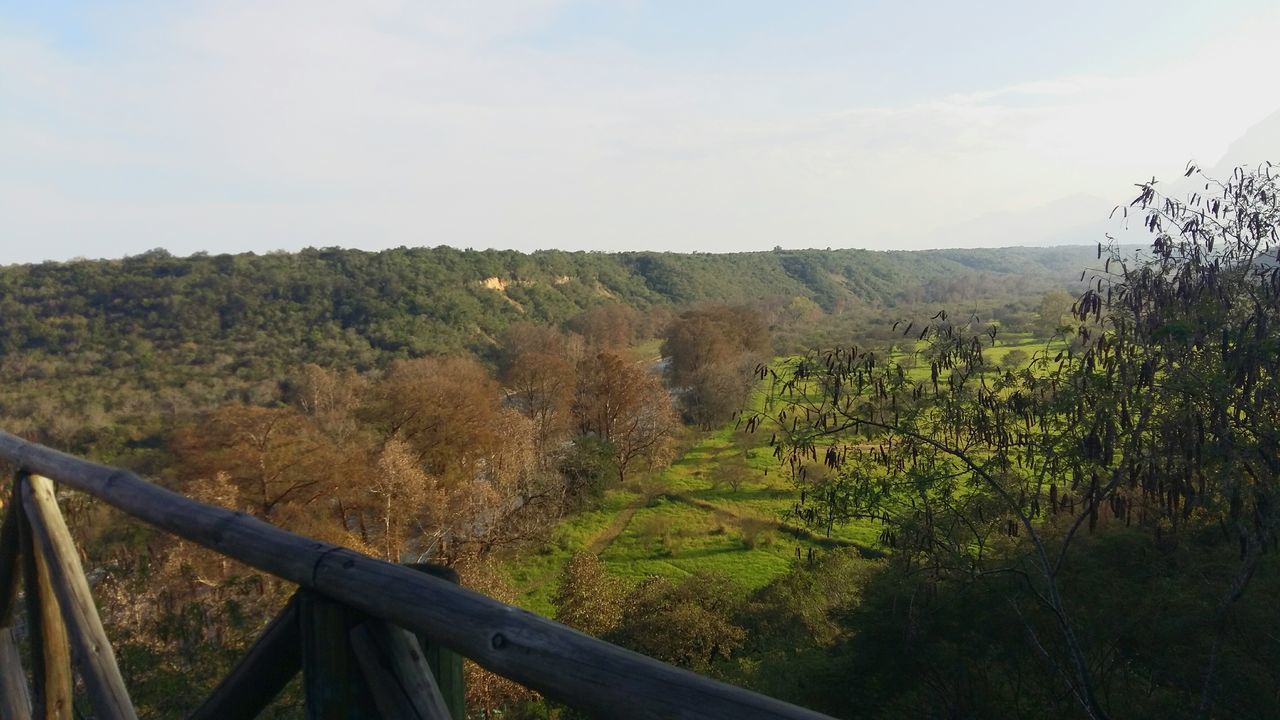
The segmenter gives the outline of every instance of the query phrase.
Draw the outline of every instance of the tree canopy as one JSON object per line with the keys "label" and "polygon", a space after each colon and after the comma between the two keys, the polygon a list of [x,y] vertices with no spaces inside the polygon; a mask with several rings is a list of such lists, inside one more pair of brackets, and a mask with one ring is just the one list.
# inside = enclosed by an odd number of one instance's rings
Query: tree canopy
{"label": "tree canopy", "polygon": [[1143,185],[1130,207],[1153,236],[1150,253],[1100,246],[1090,285],[1070,309],[1078,326],[1070,345],[1047,345],[1026,369],[1000,368],[987,360],[1000,338],[998,324],[939,313],[926,323],[903,323],[907,356],[919,357],[913,372],[899,349],[848,347],[811,353],[772,369],[774,399],[771,408],[746,420],[750,428],[773,432],[778,454],[792,472],[799,495],[791,515],[820,528],[859,517],[878,520],[897,561],[916,568],[934,589],[957,583],[989,583],[1015,577],[998,596],[1037,652],[1087,717],[1104,718],[1125,701],[1099,691],[1101,649],[1086,642],[1108,618],[1081,608],[1103,600],[1081,595],[1069,571],[1083,532],[1140,533],[1162,548],[1217,543],[1237,551],[1235,567],[1203,576],[1217,588],[1217,600],[1203,610],[1211,639],[1200,662],[1200,681],[1179,686],[1202,717],[1212,716],[1231,612],[1253,578],[1264,550],[1277,541],[1280,452],[1280,328],[1280,193],[1270,165],[1220,181],[1204,178],[1203,189],[1183,201],[1161,196],[1154,181]]}

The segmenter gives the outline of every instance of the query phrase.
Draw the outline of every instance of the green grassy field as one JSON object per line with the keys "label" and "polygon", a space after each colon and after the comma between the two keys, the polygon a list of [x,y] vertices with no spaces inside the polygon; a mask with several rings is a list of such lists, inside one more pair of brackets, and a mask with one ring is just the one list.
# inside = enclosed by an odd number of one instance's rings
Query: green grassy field
{"label": "green grassy field", "polygon": [[[884,552],[878,543],[881,527],[868,521],[833,527],[830,539],[821,530],[799,527],[781,518],[796,498],[787,470],[772,456],[768,433],[747,434],[730,423],[710,432],[691,432],[683,445],[687,448],[669,468],[630,480],[625,487],[607,490],[598,508],[573,515],[556,528],[550,541],[538,550],[507,561],[503,566],[523,608],[546,615],[555,613],[552,602],[562,565],[577,551],[596,552],[612,574],[637,581],[651,574],[679,578],[701,570],[721,571],[747,590],[760,588],[787,571],[799,556],[806,559],[811,548],[816,552],[837,545],[857,546],[870,553]],[[1049,347],[1044,340],[1026,336],[1004,337],[986,353],[989,363],[1000,364],[1007,353],[1019,348],[1030,356]],[[928,366],[914,371],[928,377]],[[753,401],[762,402],[762,392]]]}
{"label": "green grassy field", "polygon": [[552,601],[561,568],[574,552],[595,551],[613,574],[638,581],[651,574],[679,578],[700,570],[721,571],[747,590],[761,587],[788,570],[798,554],[807,558],[809,549],[851,544],[873,549],[880,530],[869,525],[836,527],[830,539],[779,520],[781,515],[795,500],[786,471],[778,467],[767,446],[768,436],[747,435],[730,424],[709,433],[699,433],[689,448],[670,467],[606,492],[599,507],[572,516],[556,528],[550,541],[536,551],[509,561],[503,566],[508,579],[517,590],[521,607],[546,615],[554,614]]}

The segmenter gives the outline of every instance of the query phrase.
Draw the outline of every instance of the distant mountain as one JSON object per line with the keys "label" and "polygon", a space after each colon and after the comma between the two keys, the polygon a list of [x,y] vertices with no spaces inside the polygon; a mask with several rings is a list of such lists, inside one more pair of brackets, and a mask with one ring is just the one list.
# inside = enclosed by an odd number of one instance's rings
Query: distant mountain
{"label": "distant mountain", "polygon": [[[1215,163],[1199,165],[1205,175],[1210,179],[1225,180],[1238,167],[1245,167],[1251,170],[1268,161],[1280,164],[1280,109],[1250,127],[1243,135],[1232,142],[1222,156]],[[1205,195],[1205,180],[1199,176],[1185,177],[1160,177],[1159,191],[1166,196],[1184,201],[1194,193]],[[1140,244],[1150,242],[1143,232],[1135,230],[1130,236]],[[1123,242],[1131,242],[1130,238],[1124,238]]]}
{"label": "distant mountain", "polygon": [[1236,167],[1242,165],[1253,167],[1267,161],[1280,164],[1280,109],[1253,126],[1243,135],[1231,144],[1225,154],[1209,171],[1210,176],[1221,177]]}
{"label": "distant mountain", "polygon": [[[1125,229],[1119,218],[1109,218],[1114,207],[1127,197],[1107,199],[1084,193],[1061,198],[1029,209],[990,214],[955,224],[928,238],[913,238],[913,245],[926,242],[940,246],[981,247],[1017,246],[1036,247],[1071,245],[1092,245],[1103,240],[1109,234],[1127,244],[1145,245],[1149,240],[1140,229]],[[1222,157],[1204,170],[1210,177],[1223,178],[1239,165],[1254,167],[1266,161],[1280,164],[1280,109],[1250,128],[1232,143]],[[1175,177],[1162,179],[1162,189],[1176,198],[1200,188],[1201,183]]]}
{"label": "distant mountain", "polygon": [[1045,247],[1069,245],[1092,245],[1103,239],[1114,223],[1108,223],[1108,216],[1116,203],[1090,194],[1078,194],[1058,199],[1029,209],[990,214],[951,226],[936,238],[941,245],[972,247],[997,247],[1008,246]]}

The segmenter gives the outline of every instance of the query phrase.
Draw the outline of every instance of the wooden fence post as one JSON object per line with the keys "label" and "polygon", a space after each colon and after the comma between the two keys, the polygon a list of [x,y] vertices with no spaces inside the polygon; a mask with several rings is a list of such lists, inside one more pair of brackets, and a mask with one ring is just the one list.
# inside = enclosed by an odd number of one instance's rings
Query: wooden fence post
{"label": "wooden fence post", "polygon": [[26,678],[22,665],[13,628],[9,627],[0,627],[0,717],[4,720],[31,720],[31,701]]}
{"label": "wooden fence post", "polygon": [[[372,618],[317,593],[299,590],[299,613],[302,641],[302,665],[307,720],[359,720],[381,717],[368,683],[364,680],[360,661],[351,643],[352,630]],[[465,693],[462,656],[419,635],[415,636],[440,694],[453,720],[465,720]],[[432,564],[412,564],[414,569],[458,584],[458,575],[450,568]]]}
{"label": "wooden fence post", "polygon": [[11,501],[6,509],[3,525],[0,529],[0,720],[28,720],[31,716],[31,699],[12,624],[14,607],[17,595],[20,561],[19,519],[16,504]]}
{"label": "wooden fence post", "polygon": [[[72,682],[70,654],[66,629],[51,583],[47,564],[34,540],[30,520],[25,512],[18,512],[19,524],[19,543],[21,548],[29,642],[31,649],[32,675],[32,716],[41,720],[71,720],[73,711],[72,702]],[[20,498],[27,483],[25,475],[19,475],[14,487],[14,498]]]}
{"label": "wooden fence post", "polygon": [[369,619],[365,615],[315,592],[299,591],[299,612],[302,641],[302,664],[306,720],[377,720],[380,716],[363,676],[359,663],[350,645],[350,632],[355,626]]}
{"label": "wooden fence post", "polygon": [[69,531],[57,506],[52,481],[39,475],[28,475],[22,485],[22,501],[32,529],[34,544],[47,564],[49,578],[56,597],[80,673],[96,715],[103,720],[138,720],[109,642],[106,636],[81,563]]}
{"label": "wooden fence post", "polygon": [[[602,716],[632,718],[767,720],[830,720],[827,716],[656,661],[413,569],[280,529],[240,512],[200,503],[146,481],[130,471],[90,463],[0,431],[0,458],[94,496],[143,521],[263,571],[295,583],[334,603],[429,637],[467,656],[483,667],[576,708]],[[314,645],[320,635],[314,612],[303,641]],[[349,640],[336,646],[349,653]]]}
{"label": "wooden fence post", "polygon": [[451,720],[450,712],[442,697],[416,638],[412,633],[379,620],[371,619],[352,629],[351,642],[375,701],[383,718],[393,718],[397,720]]}
{"label": "wooden fence post", "polygon": [[[464,671],[463,656],[437,643],[433,643],[423,635],[418,635],[417,638],[438,687],[453,720],[465,720],[466,716]],[[446,566],[429,563],[415,563],[408,566],[420,571],[455,584],[460,584],[460,579],[456,571]]]}
{"label": "wooden fence post", "polygon": [[268,624],[263,632],[234,668],[219,684],[200,707],[188,716],[188,720],[218,720],[222,718],[254,718],[269,705],[300,670],[302,645],[297,592]]}
{"label": "wooden fence post", "polygon": [[6,508],[3,523],[0,527],[0,627],[8,627],[11,623],[18,592],[20,573],[20,550],[18,504],[11,501]]}

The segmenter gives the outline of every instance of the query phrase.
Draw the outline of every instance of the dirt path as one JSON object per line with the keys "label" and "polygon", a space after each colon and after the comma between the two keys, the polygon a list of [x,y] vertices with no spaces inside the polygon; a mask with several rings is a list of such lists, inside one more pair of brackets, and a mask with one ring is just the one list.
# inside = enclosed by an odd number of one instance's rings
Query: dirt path
{"label": "dirt path", "polygon": [[587,546],[586,551],[598,557],[624,531],[637,511],[647,503],[648,498],[642,496],[631,503],[615,516],[612,522]]}
{"label": "dirt path", "polygon": [[[778,530],[799,539],[808,541],[827,548],[847,547],[854,548],[864,557],[873,558],[886,557],[886,552],[846,539],[825,537],[806,528],[779,521],[777,525]],[[724,507],[677,492],[667,492],[663,495],[670,500],[684,503],[705,510],[722,514],[735,519],[740,519],[745,516],[733,509]]]}
{"label": "dirt path", "polygon": [[[647,497],[640,497],[621,510],[613,519],[608,526],[597,535],[584,550],[599,557],[608,547],[626,528],[637,511],[649,502]],[[518,594],[525,595],[537,591],[548,583],[556,581],[551,578],[543,578],[517,590]]]}
{"label": "dirt path", "polygon": [[[619,512],[607,527],[585,548],[586,552],[599,556],[623,533],[638,510],[648,503],[649,497],[640,497]],[[778,521],[778,530],[799,539],[806,540],[825,547],[854,547],[867,557],[884,557],[883,551],[865,546],[856,542],[840,538],[828,538],[813,532],[809,529]],[[666,491],[660,494],[669,500],[683,503],[704,510],[720,514],[735,520],[745,517],[735,510],[694,498],[679,492]]]}

